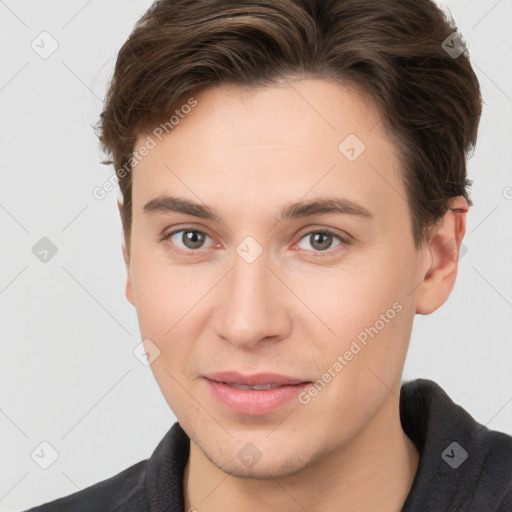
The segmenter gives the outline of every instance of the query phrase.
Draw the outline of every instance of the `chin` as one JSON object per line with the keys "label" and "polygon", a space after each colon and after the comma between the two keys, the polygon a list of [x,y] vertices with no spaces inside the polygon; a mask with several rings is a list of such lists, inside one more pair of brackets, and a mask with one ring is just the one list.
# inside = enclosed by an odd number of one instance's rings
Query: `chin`
{"label": "chin", "polygon": [[219,442],[211,446],[195,443],[206,458],[214,465],[225,473],[238,478],[263,479],[286,477],[298,473],[319,461],[325,454],[319,449],[311,446],[305,447],[303,442],[296,446],[276,437],[273,442],[270,440],[258,442],[243,442],[240,448],[240,443],[230,437],[230,441]]}

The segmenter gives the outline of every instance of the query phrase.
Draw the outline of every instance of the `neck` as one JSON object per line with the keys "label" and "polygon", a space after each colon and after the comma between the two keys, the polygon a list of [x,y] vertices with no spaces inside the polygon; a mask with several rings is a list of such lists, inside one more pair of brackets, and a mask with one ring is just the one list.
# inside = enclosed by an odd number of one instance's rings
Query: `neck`
{"label": "neck", "polygon": [[184,472],[183,487],[185,511],[194,511],[223,512],[227,510],[243,510],[248,512],[265,510],[276,511],[295,509],[304,509],[310,512],[333,510],[341,512],[360,510],[371,512],[400,512],[412,485],[419,461],[419,454],[415,446],[402,429],[399,417],[398,398],[391,393],[380,411],[362,431],[348,443],[334,450],[329,456],[297,473],[273,479],[249,479],[230,476],[209,461],[195,443],[190,442],[190,455]]}

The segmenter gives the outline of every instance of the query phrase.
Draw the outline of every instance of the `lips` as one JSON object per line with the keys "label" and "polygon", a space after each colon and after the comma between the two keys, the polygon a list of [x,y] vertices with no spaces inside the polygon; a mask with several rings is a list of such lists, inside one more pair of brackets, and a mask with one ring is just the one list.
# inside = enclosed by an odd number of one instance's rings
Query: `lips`
{"label": "lips", "polygon": [[226,384],[241,389],[262,389],[260,390],[271,389],[283,386],[291,386],[311,382],[303,379],[295,378],[273,373],[263,373],[251,375],[244,375],[237,372],[220,372],[204,375],[204,378],[217,382]]}
{"label": "lips", "polygon": [[204,380],[211,395],[219,405],[229,412],[249,416],[260,416],[273,413],[296,399],[299,393],[309,386],[312,382],[290,377],[269,373],[265,373],[254,375],[243,375],[236,372],[224,372],[205,375]]}

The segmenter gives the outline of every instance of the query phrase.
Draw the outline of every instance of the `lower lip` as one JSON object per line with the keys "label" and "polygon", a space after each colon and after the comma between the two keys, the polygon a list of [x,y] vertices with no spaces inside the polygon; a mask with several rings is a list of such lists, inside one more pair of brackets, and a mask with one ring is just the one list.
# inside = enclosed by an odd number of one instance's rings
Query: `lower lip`
{"label": "lower lip", "polygon": [[205,379],[211,391],[216,398],[231,410],[237,413],[253,416],[268,414],[277,410],[285,404],[296,398],[299,393],[308,387],[312,383],[305,383],[294,385],[287,385],[265,390],[252,390],[235,388],[223,383]]}

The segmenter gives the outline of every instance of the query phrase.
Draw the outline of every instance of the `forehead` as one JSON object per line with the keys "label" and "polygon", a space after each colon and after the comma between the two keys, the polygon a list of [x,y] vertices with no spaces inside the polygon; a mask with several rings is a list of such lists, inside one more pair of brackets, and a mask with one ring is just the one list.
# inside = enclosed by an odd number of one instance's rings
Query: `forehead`
{"label": "forehead", "polygon": [[[379,110],[362,94],[352,87],[343,86],[335,82],[316,79],[303,79],[274,86],[246,89],[226,85],[207,89],[194,96],[195,107],[182,110],[179,122],[168,132],[158,137],[148,132],[155,145],[134,169],[133,194],[134,207],[140,209],[143,202],[164,194],[187,196],[195,201],[199,198],[219,211],[230,206],[240,206],[240,215],[250,215],[264,207],[272,208],[272,214],[287,201],[323,194],[339,195],[359,203],[380,215],[402,213],[406,210],[405,198],[397,149],[384,130]],[[137,139],[136,151],[149,141],[146,134]]]}
{"label": "forehead", "polygon": [[318,147],[329,133],[329,141],[339,139],[347,131],[365,136],[367,131],[377,126],[382,116],[369,97],[351,85],[341,85],[335,81],[316,79],[303,79],[294,81],[290,80],[266,87],[239,87],[231,85],[223,85],[209,88],[194,96],[198,104],[179,121],[172,131],[177,136],[182,134],[185,138],[192,129],[199,135],[205,136],[201,142],[206,144],[210,141],[220,144],[219,150],[224,146],[248,148],[259,144],[272,145],[288,145],[305,151]]}

